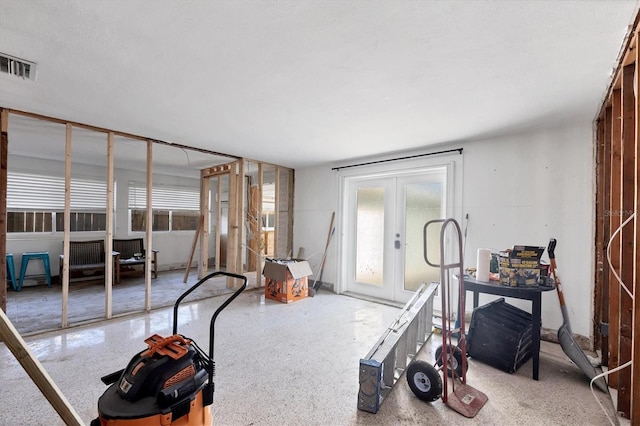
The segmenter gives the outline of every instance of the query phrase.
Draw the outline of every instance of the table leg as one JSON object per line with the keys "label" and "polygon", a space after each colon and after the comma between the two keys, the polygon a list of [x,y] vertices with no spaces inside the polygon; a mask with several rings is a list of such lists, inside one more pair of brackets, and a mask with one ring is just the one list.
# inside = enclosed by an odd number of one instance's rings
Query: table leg
{"label": "table leg", "polygon": [[479,303],[479,292],[477,291],[473,291],[473,307],[474,309],[478,307]]}
{"label": "table leg", "polygon": [[539,361],[540,343],[541,321],[541,293],[536,293],[532,299],[532,346],[533,368],[533,380],[539,380]]}

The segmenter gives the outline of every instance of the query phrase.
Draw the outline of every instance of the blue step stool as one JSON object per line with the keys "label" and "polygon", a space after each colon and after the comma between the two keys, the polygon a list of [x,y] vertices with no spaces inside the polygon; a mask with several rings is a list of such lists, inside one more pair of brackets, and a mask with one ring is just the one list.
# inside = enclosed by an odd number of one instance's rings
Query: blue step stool
{"label": "blue step stool", "polygon": [[22,254],[21,269],[18,285],[16,290],[20,291],[22,287],[29,260],[34,259],[41,259],[43,262],[48,287],[51,287],[50,263],[49,258],[49,252],[26,252]]}
{"label": "blue step stool", "polygon": [[6,257],[6,268],[9,280],[10,280],[13,288],[13,290],[17,290],[14,262],[14,258],[13,254],[7,252]]}

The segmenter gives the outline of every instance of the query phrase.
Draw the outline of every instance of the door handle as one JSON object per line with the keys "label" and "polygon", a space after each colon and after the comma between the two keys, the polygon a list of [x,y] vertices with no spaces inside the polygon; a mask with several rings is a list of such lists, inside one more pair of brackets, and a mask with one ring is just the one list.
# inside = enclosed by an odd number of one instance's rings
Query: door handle
{"label": "door handle", "polygon": [[395,240],[394,244],[395,248],[395,249],[399,249],[401,248],[401,244],[400,240]]}

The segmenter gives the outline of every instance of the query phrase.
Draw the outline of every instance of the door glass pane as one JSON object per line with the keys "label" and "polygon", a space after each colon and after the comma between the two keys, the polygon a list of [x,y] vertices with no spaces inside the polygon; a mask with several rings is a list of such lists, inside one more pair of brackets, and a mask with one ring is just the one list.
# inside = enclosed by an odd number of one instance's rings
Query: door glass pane
{"label": "door glass pane", "polygon": [[355,280],[358,282],[383,287],[383,259],[384,237],[384,187],[375,188],[358,188],[356,196],[356,255]]}
{"label": "door glass pane", "polygon": [[[405,267],[405,276],[404,289],[410,291],[414,291],[423,283],[429,283],[433,281],[439,281],[439,269],[427,265],[424,259],[423,250],[423,226],[430,220],[442,218],[443,185],[440,181],[431,183],[414,183],[406,185],[406,216],[405,221],[406,225],[405,234],[406,238]],[[439,264],[439,226],[431,226],[427,236],[427,243],[429,250],[429,261]]]}

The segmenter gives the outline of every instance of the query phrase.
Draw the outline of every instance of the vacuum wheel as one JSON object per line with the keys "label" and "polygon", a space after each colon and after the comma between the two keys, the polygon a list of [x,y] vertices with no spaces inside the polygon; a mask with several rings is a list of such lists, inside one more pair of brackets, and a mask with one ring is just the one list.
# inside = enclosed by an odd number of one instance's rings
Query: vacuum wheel
{"label": "vacuum wheel", "polygon": [[[453,349],[453,357],[449,359],[449,364],[447,368],[447,375],[452,378],[457,377],[462,377],[463,373],[463,366],[462,359],[463,355],[461,349],[456,346],[451,346]],[[442,354],[443,350],[443,346],[441,345],[436,349],[435,356],[437,365],[441,367],[444,363]],[[448,348],[446,353],[450,354],[451,352]],[[468,362],[466,365],[466,370],[468,370]],[[449,348],[449,344],[445,347]]]}
{"label": "vacuum wheel", "polygon": [[410,363],[407,369],[407,380],[410,388],[415,395],[420,399],[427,402],[432,402],[439,398],[442,392],[442,379],[436,368],[432,365],[424,361],[416,360]]}

